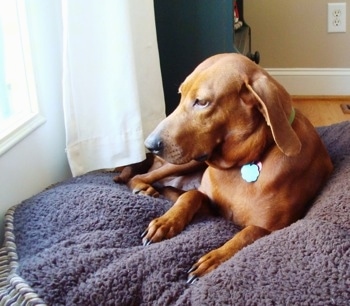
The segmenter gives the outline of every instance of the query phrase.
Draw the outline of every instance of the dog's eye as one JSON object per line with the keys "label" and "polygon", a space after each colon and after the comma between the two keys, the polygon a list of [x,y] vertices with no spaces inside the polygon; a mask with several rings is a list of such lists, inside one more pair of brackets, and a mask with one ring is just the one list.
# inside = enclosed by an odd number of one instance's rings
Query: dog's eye
{"label": "dog's eye", "polygon": [[204,108],[208,106],[211,103],[207,100],[204,100],[196,99],[193,105],[196,107]]}

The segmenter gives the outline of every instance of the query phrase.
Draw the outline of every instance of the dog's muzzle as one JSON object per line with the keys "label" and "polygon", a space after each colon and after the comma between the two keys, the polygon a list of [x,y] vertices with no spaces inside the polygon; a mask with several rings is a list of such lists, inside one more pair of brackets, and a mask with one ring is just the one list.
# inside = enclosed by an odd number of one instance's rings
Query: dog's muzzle
{"label": "dog's muzzle", "polygon": [[164,147],[163,141],[157,137],[152,137],[152,135],[150,135],[145,141],[145,143],[144,143],[147,149],[152,153],[157,155],[161,155],[163,151]]}

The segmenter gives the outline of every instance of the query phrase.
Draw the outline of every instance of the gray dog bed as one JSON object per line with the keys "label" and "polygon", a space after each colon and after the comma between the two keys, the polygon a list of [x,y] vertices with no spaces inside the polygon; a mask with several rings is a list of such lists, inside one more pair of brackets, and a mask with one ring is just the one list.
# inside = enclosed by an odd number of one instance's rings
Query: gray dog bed
{"label": "gray dog bed", "polygon": [[187,271],[195,261],[208,251],[221,245],[239,230],[235,225],[219,217],[196,218],[184,231],[175,238],[143,247],[140,235],[152,219],[165,212],[171,205],[169,201],[131,194],[125,186],[116,184],[111,180],[114,174],[103,172],[94,172],[62,182],[34,196],[9,210],[6,217],[6,230],[4,246],[1,250],[0,300],[7,305],[122,305],[326,305],[349,305],[350,295],[350,179],[350,121],[317,129],[329,151],[335,167],[332,177],[314,202],[306,217],[286,228],[275,232],[245,248],[215,270],[192,285],[186,285]]}

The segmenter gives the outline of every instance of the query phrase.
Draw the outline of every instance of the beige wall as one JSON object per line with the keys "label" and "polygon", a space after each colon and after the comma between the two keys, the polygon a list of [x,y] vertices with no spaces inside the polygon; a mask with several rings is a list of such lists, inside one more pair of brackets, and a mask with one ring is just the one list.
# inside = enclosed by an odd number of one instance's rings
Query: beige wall
{"label": "beige wall", "polygon": [[[338,0],[336,1],[326,0],[246,0],[244,6],[245,21],[251,26],[252,32],[252,52],[258,50],[261,55],[261,65],[266,68],[350,68],[350,0]],[[347,33],[327,33],[327,2],[347,2]]]}

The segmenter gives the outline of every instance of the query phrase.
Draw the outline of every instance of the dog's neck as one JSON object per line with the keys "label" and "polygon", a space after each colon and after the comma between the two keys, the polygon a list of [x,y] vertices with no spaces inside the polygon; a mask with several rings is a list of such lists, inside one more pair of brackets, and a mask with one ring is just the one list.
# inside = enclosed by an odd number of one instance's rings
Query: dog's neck
{"label": "dog's neck", "polygon": [[[241,167],[246,165],[259,163],[270,146],[275,144],[270,128],[264,123],[255,128],[254,129],[254,133],[243,137],[238,140],[236,139],[237,135],[233,132],[228,135],[223,143],[217,148],[217,152],[214,151],[207,164],[212,167],[222,169],[228,169],[234,167]],[[291,113],[288,119],[290,125],[292,125],[295,119],[295,109],[292,107]]]}
{"label": "dog's neck", "polygon": [[251,129],[255,131],[248,134],[241,135],[234,131],[230,132],[225,139],[214,151],[207,162],[209,166],[220,169],[227,169],[241,166],[261,158],[261,152],[265,152],[266,148],[273,144],[273,138],[270,130],[266,125],[261,124]]}
{"label": "dog's neck", "polygon": [[[259,177],[262,170],[262,165],[261,161],[255,161],[244,165],[241,168],[241,173],[242,179],[249,183],[251,183],[257,181]],[[294,121],[295,117],[295,110],[292,106],[292,110],[288,120],[290,125],[292,125]]]}

